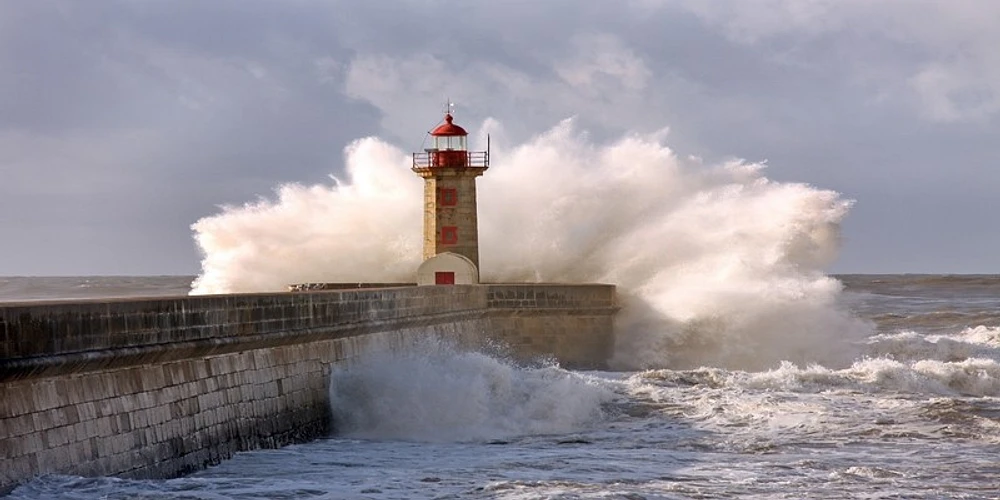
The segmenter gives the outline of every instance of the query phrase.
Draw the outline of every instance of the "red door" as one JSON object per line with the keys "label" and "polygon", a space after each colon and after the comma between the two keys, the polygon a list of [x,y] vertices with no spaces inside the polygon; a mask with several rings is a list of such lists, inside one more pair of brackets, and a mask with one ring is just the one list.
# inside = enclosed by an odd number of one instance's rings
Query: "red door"
{"label": "red door", "polygon": [[455,285],[455,272],[435,272],[435,285]]}

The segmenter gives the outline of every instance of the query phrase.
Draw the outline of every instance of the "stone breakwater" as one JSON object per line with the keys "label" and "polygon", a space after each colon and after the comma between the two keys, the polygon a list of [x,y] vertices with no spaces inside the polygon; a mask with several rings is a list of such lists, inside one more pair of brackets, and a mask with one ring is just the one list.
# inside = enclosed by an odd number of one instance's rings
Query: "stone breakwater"
{"label": "stone breakwater", "polygon": [[614,342],[612,321],[616,306],[614,286],[525,284],[363,289],[275,294],[248,294],[127,300],[0,304],[0,493],[37,474],[52,473],[150,478],[173,477],[214,464],[239,451],[306,441],[331,432],[328,385],[331,364],[345,362],[371,349],[405,349],[409,343],[431,336],[448,339],[469,348],[501,345],[517,358],[553,357],[568,367],[599,368],[611,356]]}

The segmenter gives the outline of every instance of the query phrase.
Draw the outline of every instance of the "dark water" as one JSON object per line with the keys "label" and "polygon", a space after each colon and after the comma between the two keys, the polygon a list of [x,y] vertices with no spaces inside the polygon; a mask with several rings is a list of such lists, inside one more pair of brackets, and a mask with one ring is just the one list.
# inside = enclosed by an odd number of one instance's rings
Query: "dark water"
{"label": "dark water", "polygon": [[[334,370],[330,386],[336,420],[342,423],[341,434],[307,444],[245,453],[214,467],[180,479],[150,481],[46,475],[20,487],[12,493],[12,499],[292,499],[389,498],[618,499],[754,498],[979,499],[1000,498],[1000,276],[886,275],[843,275],[842,304],[875,326],[860,345],[861,353],[847,365],[781,363],[762,370],[738,370],[714,366],[622,372],[574,372],[555,367],[521,367],[480,354],[456,352],[445,346],[426,345],[405,353],[379,352]],[[3,299],[128,296],[183,293],[191,278],[90,278],[0,279]]]}
{"label": "dark water", "polygon": [[187,295],[195,276],[77,276],[73,277],[0,277],[0,302],[73,299],[129,297],[172,296]]}
{"label": "dark water", "polygon": [[875,321],[881,331],[892,331],[902,329],[913,329],[922,333],[938,333],[951,331],[968,326],[980,326],[993,327],[1000,325],[1000,275],[869,275],[841,275],[836,277],[844,283],[847,293],[845,299],[858,315]]}

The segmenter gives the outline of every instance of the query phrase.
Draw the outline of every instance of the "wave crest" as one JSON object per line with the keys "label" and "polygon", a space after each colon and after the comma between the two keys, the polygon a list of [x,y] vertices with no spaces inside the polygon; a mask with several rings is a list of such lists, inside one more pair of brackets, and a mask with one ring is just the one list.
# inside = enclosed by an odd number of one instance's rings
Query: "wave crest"
{"label": "wave crest", "polygon": [[536,368],[520,368],[480,353],[458,351],[447,343],[428,340],[409,347],[404,351],[375,350],[333,370],[330,391],[335,427],[341,435],[370,438],[428,441],[457,441],[500,438],[510,436],[561,433],[579,430],[604,418],[602,405],[613,400],[614,392],[598,380],[551,366]]}

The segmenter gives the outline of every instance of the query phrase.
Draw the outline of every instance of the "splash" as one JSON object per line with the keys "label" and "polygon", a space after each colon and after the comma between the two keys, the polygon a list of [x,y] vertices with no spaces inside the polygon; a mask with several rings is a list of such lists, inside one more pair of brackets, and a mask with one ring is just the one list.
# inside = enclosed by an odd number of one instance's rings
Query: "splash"
{"label": "splash", "polygon": [[420,236],[422,220],[420,212],[421,180],[409,171],[408,159],[401,151],[375,139],[369,138],[354,142],[345,151],[348,183],[333,177],[333,184],[308,186],[289,184],[278,187],[275,199],[263,199],[238,207],[224,207],[221,214],[201,219],[192,226],[196,241],[203,254],[202,272],[192,285],[192,294],[284,291],[289,283],[314,282],[362,282],[411,280],[421,255]]}
{"label": "splash", "polygon": [[442,341],[426,340],[402,350],[373,350],[347,365],[336,367],[331,374],[331,405],[334,415],[334,424],[339,434],[358,437],[426,441],[459,441],[493,439],[515,436],[572,432],[604,419],[602,406],[614,397],[613,392],[593,379],[552,366],[537,368],[520,368],[480,353],[463,352]]}
{"label": "splash", "polygon": [[[846,364],[857,354],[851,341],[872,331],[843,310],[840,303],[841,284],[823,273],[836,256],[840,222],[851,206],[836,193],[801,184],[774,182],[763,176],[763,165],[738,161],[709,166],[695,158],[680,158],[664,144],[665,134],[629,135],[609,144],[595,145],[568,120],[525,144],[494,149],[494,163],[479,185],[482,277],[488,281],[608,282],[618,284],[625,308],[618,321],[619,342],[615,364],[621,368],[719,366],[744,369],[776,366],[781,360]],[[307,281],[412,281],[420,257],[422,181],[410,171],[408,154],[374,138],[358,140],[346,149],[346,180],[315,186],[287,185],[279,188],[275,199],[264,199],[239,207],[229,207],[192,225],[205,258],[192,294],[283,290],[287,283]],[[496,122],[486,121],[480,134],[501,132]]]}

